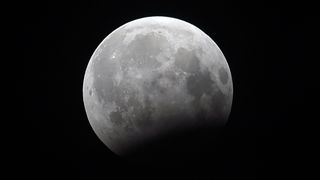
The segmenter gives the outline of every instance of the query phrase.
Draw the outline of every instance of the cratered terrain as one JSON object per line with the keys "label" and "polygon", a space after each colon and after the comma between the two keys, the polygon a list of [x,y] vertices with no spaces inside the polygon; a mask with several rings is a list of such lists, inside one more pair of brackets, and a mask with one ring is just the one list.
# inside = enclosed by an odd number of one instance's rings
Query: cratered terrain
{"label": "cratered terrain", "polygon": [[231,73],[224,55],[212,39],[197,27],[184,21],[167,17],[148,17],[135,20],[125,24],[114,31],[106,37],[96,49],[89,62],[86,70],[83,85],[83,99],[88,119],[93,129],[102,142],[116,154],[125,155],[143,144],[165,136],[173,132],[180,132],[201,127],[216,127],[223,126],[227,121],[231,109],[233,93],[233,87]]}

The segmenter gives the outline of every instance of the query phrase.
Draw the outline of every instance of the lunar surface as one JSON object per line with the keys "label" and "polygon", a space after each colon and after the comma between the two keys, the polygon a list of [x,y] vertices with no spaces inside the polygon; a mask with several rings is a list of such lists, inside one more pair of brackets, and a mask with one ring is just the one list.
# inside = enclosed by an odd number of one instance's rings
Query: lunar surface
{"label": "lunar surface", "polygon": [[85,74],[83,85],[83,97],[86,113],[93,130],[105,145],[118,155],[125,155],[141,145],[173,132],[201,127],[212,127],[223,126],[227,121],[231,109],[233,93],[232,77],[226,60],[222,52],[211,38],[195,26],[182,20],[166,17],[146,17],[129,22],[116,29],[104,39],[94,52],[88,64]]}

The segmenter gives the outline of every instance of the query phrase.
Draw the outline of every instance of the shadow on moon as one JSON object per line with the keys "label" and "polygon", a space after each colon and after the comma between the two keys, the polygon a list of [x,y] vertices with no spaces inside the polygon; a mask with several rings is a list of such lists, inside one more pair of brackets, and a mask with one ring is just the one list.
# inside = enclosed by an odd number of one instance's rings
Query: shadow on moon
{"label": "shadow on moon", "polygon": [[215,162],[210,162],[211,165],[215,166],[214,164],[218,165],[222,160],[223,156],[223,140],[224,138],[223,127],[215,127],[213,128],[199,128],[191,130],[185,130],[173,133],[168,134],[165,136],[152,141],[136,148],[132,153],[125,155],[123,158],[130,163],[144,164],[154,166],[162,166],[165,164],[166,168],[171,168],[187,166],[195,166],[195,163],[204,163],[208,157],[215,157]]}

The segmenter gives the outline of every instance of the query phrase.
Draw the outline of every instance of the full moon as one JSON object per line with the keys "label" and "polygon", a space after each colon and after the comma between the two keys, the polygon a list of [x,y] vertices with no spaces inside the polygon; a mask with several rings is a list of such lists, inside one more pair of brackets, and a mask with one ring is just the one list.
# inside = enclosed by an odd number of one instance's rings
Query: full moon
{"label": "full moon", "polygon": [[94,52],[87,66],[83,83],[83,99],[87,116],[94,131],[99,138],[110,150],[119,155],[126,155],[142,145],[175,132],[182,132],[202,127],[220,127],[226,124],[231,109],[233,94],[233,87],[231,73],[225,57],[214,41],[205,33],[190,23],[175,18],[155,16],[138,19],[127,23],[116,29],[103,40]]}

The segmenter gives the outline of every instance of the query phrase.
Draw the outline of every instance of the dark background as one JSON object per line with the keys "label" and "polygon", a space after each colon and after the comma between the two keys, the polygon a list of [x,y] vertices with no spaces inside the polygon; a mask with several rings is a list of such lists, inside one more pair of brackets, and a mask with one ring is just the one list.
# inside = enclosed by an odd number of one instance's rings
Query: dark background
{"label": "dark background", "polygon": [[[294,177],[309,179],[319,178],[318,118],[315,116],[318,109],[317,93],[319,92],[316,65],[319,58],[316,54],[318,45],[315,40],[316,26],[319,21],[311,4],[252,3],[183,1],[149,1],[143,2],[103,1],[92,3],[69,3],[25,4],[17,11],[22,22],[19,26],[16,45],[22,48],[23,82],[16,83],[16,91],[23,89],[23,93],[17,93],[23,100],[23,112],[21,120],[28,123],[21,133],[9,140],[13,147],[7,155],[9,171],[8,177],[53,178],[122,179],[231,179],[239,178],[254,179],[285,178]],[[154,15],[170,16],[184,20],[198,27],[210,36],[218,45],[224,54],[230,66],[234,87],[233,107],[227,125],[222,129],[204,130],[170,138],[160,142],[140,153],[126,158],[121,158],[113,154],[97,137],[91,128],[86,116],[82,99],[82,84],[86,66],[97,45],[112,31],[126,22],[139,18]]]}

